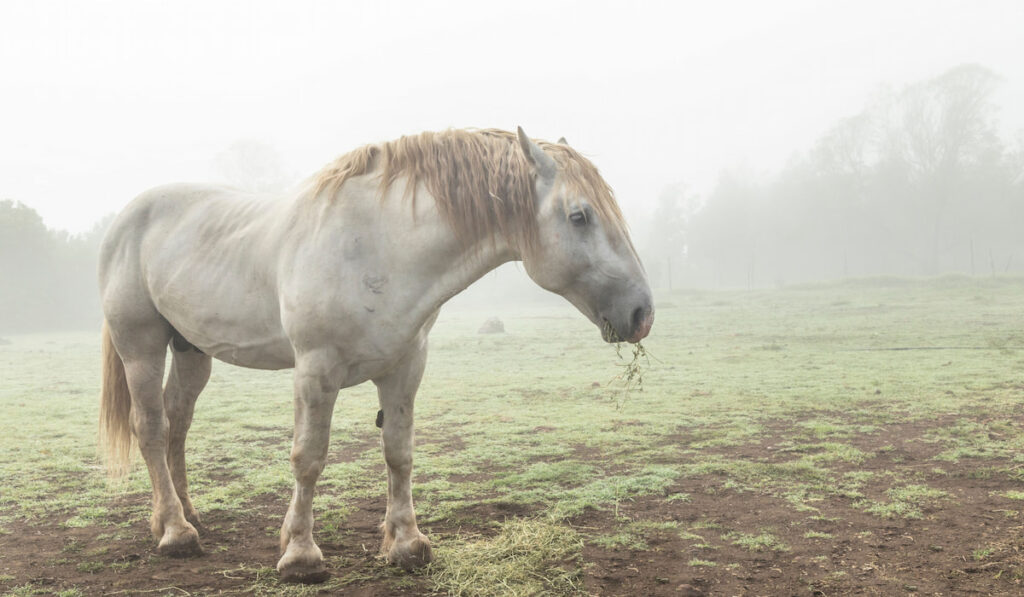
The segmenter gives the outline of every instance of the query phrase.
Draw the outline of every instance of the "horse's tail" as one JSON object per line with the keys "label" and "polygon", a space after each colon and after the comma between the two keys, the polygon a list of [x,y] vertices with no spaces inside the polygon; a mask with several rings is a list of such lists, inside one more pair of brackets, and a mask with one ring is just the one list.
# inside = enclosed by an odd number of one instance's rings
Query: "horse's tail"
{"label": "horse's tail", "polygon": [[132,442],[130,420],[131,400],[123,362],[112,341],[107,323],[104,321],[102,331],[102,383],[100,411],[100,440],[101,451],[105,456],[108,474],[114,478],[122,478],[129,468],[129,459]]}

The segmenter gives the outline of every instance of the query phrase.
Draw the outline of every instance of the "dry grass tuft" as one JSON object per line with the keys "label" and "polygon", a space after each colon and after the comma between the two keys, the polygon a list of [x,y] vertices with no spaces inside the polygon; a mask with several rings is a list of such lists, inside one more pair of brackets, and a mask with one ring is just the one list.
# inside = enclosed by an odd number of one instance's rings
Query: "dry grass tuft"
{"label": "dry grass tuft", "polygon": [[[632,359],[623,365],[623,372],[614,378],[624,383],[624,391],[628,392],[632,390],[643,391],[643,376],[650,364],[650,357],[642,343],[638,342],[632,345]],[[621,351],[621,344],[616,344],[616,353],[620,360],[626,360]]]}
{"label": "dry grass tuft", "polygon": [[578,595],[582,589],[581,561],[582,539],[574,529],[543,519],[511,519],[502,523],[499,534],[493,537],[437,546],[437,559],[428,569],[437,590],[455,596],[477,596]]}

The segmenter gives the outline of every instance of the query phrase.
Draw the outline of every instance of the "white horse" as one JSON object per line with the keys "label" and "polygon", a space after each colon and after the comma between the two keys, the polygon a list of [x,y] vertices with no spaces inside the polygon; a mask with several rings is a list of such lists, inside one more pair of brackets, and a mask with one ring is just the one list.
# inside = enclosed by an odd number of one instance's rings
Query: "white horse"
{"label": "white horse", "polygon": [[[520,128],[517,134],[494,130],[425,133],[355,150],[328,165],[295,195],[265,198],[222,187],[180,184],[155,188],[136,198],[116,219],[102,246],[99,277],[105,322],[101,427],[114,473],[125,471],[133,434],[148,468],[153,490],[151,527],[161,555],[199,555],[199,516],[188,495],[184,448],[196,398],[209,378],[212,358],[255,369],[294,368],[294,436],[291,454],[295,490],[282,526],[279,571],[284,581],[317,582],[329,577],[313,535],[312,499],[315,484],[325,465],[333,407],[339,390],[370,380],[378,387],[384,457],[388,472],[388,497],[381,551],[390,562],[409,568],[431,561],[430,543],[417,527],[411,496],[414,397],[423,374],[429,332],[443,303],[499,264],[519,259],[535,283],[566,298],[600,328],[604,340],[637,342],[649,333],[653,320],[651,291],[610,189],[590,162],[566,145],[531,141]],[[165,388],[161,388],[168,345],[174,357]]]}

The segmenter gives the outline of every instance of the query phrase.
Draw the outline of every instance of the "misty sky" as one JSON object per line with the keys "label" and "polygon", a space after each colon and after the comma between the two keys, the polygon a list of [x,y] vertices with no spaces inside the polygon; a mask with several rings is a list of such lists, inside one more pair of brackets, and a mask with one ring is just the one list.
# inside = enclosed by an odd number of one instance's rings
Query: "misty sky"
{"label": "misty sky", "polygon": [[710,189],[721,169],[738,165],[755,173],[776,170],[839,119],[857,112],[882,86],[899,87],[965,62],[980,62],[1005,78],[996,101],[1004,107],[1001,118],[1009,129],[1024,128],[1024,2],[865,2],[521,2],[499,4],[480,2],[144,2],[140,1],[56,2],[5,0],[0,6],[0,199],[16,199],[40,211],[49,226],[81,232],[146,188],[166,182],[217,180],[216,156],[238,139],[257,139],[277,147],[287,171],[303,178],[337,155],[362,144],[429,129],[522,126],[534,137],[555,139],[563,135],[598,164],[633,220],[650,212],[662,187],[681,180],[702,194]]}

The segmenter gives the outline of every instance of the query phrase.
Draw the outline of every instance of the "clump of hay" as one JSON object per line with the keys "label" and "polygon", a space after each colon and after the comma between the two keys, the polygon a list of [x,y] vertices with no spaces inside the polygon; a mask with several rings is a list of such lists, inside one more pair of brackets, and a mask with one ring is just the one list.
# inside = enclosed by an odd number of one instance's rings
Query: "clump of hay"
{"label": "clump of hay", "polygon": [[[617,401],[617,405],[621,408],[625,396],[632,391],[643,391],[643,379],[645,372],[649,369],[651,357],[642,343],[638,341],[632,345],[632,357],[630,361],[622,363],[623,371],[611,379],[610,384],[618,382],[622,384],[622,399]],[[605,321],[604,328],[605,336],[615,343],[616,353],[620,361],[625,361],[622,349],[622,339],[613,328],[609,322]]]}
{"label": "clump of hay", "polygon": [[[639,342],[632,345],[632,356],[631,360],[622,364],[623,371],[612,380],[622,382],[625,393],[634,390],[639,391],[643,391],[643,377],[650,364],[650,357],[645,347]],[[626,360],[622,352],[622,343],[616,343],[616,353],[621,362]]]}
{"label": "clump of hay", "polygon": [[501,524],[498,535],[449,545],[439,544],[436,549],[437,559],[427,568],[437,590],[455,596],[495,596],[578,595],[582,586],[582,538],[571,528],[545,519],[510,519]]}
{"label": "clump of hay", "polygon": [[478,330],[478,334],[494,334],[505,333],[505,329],[502,321],[496,317],[491,317],[486,320]]}

